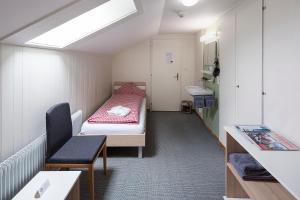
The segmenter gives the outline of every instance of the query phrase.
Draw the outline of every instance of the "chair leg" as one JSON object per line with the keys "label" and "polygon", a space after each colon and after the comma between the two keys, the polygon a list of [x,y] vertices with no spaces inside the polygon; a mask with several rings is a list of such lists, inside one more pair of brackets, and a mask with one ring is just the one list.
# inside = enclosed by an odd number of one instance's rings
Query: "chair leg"
{"label": "chair leg", "polygon": [[106,177],[108,173],[107,172],[107,148],[106,144],[104,144],[103,148],[102,152],[103,150],[103,164],[104,174]]}
{"label": "chair leg", "polygon": [[94,200],[94,169],[93,164],[90,164],[89,168],[88,169],[88,180],[89,194],[89,198],[90,200]]}

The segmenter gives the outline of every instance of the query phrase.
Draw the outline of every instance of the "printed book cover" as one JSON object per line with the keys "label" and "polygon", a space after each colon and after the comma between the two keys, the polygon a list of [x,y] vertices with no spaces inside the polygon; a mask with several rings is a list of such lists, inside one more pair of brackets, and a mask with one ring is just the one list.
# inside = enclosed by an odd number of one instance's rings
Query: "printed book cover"
{"label": "printed book cover", "polygon": [[294,151],[299,150],[299,147],[291,142],[283,136],[277,133],[273,132],[269,129],[263,126],[257,125],[259,126],[247,126],[239,125],[235,127],[246,135],[250,140],[260,147],[261,150],[265,150],[284,151]]}

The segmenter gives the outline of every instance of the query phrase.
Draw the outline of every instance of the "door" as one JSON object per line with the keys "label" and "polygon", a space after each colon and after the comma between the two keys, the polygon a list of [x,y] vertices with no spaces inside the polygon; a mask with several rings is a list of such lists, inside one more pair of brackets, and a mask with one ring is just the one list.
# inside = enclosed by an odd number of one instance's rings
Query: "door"
{"label": "door", "polygon": [[237,123],[242,124],[262,124],[262,0],[250,0],[237,9],[236,34],[236,63],[237,69],[236,73],[237,77],[236,107],[236,112]]}
{"label": "door", "polygon": [[152,41],[152,111],[179,111],[180,105],[180,84],[181,54],[181,41],[172,39],[158,39]]}

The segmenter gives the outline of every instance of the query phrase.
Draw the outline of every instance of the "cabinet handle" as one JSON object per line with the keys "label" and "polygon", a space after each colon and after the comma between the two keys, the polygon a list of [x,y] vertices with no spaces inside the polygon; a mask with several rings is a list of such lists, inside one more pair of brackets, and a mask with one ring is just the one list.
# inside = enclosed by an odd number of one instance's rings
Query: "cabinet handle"
{"label": "cabinet handle", "polygon": [[178,81],[179,79],[179,73],[178,73],[173,77],[176,78]]}

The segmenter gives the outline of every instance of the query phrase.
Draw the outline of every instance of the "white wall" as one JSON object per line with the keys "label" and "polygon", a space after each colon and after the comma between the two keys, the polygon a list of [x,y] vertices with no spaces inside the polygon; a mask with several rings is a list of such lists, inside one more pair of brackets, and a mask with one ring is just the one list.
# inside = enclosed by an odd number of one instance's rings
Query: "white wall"
{"label": "white wall", "polygon": [[[196,85],[203,86],[204,84],[202,79],[203,75],[203,44],[200,40],[201,36],[206,32],[203,30],[202,30],[196,33],[195,42],[196,47],[195,54],[196,63],[195,64],[194,84]],[[199,116],[203,118],[203,113],[202,108],[198,108],[200,109],[195,109]]]}
{"label": "white wall", "polygon": [[200,76],[194,76],[200,70],[196,71],[196,43],[195,45],[196,35],[194,34],[167,34],[165,35],[158,35],[151,39],[135,45],[130,48],[123,51],[119,53],[113,57],[112,66],[112,81],[146,81],[147,85],[148,97],[151,96],[151,79],[150,75],[151,71],[151,40],[156,39],[177,39],[182,41],[183,47],[182,61],[181,78],[182,83],[181,88],[181,99],[189,99],[191,98],[186,92],[184,88],[187,85],[192,85],[199,81]]}
{"label": "white wall", "polygon": [[78,53],[55,51],[4,45],[0,45],[0,57],[1,63],[0,67],[1,85],[0,96],[1,110],[0,121],[1,125],[0,134],[0,149],[1,161],[11,155],[34,139],[45,132],[45,113],[51,105],[61,102],[70,102],[72,113],[78,109],[83,109],[84,118],[93,113],[102,102],[108,98],[111,92],[111,62],[110,57],[102,57]]}
{"label": "white wall", "polygon": [[203,44],[204,43],[200,42],[200,37],[202,36],[203,32],[201,31],[197,33],[196,34],[195,40],[196,48],[195,54],[196,62],[194,78],[194,84],[202,86],[203,84],[203,79],[202,81],[203,74],[202,69],[203,71]]}
{"label": "white wall", "polygon": [[113,57],[112,64],[112,81],[145,81],[147,84],[147,88],[146,92],[148,97],[150,96],[151,88],[150,79],[151,81],[150,74],[150,40],[142,42],[131,47],[117,54]]}

